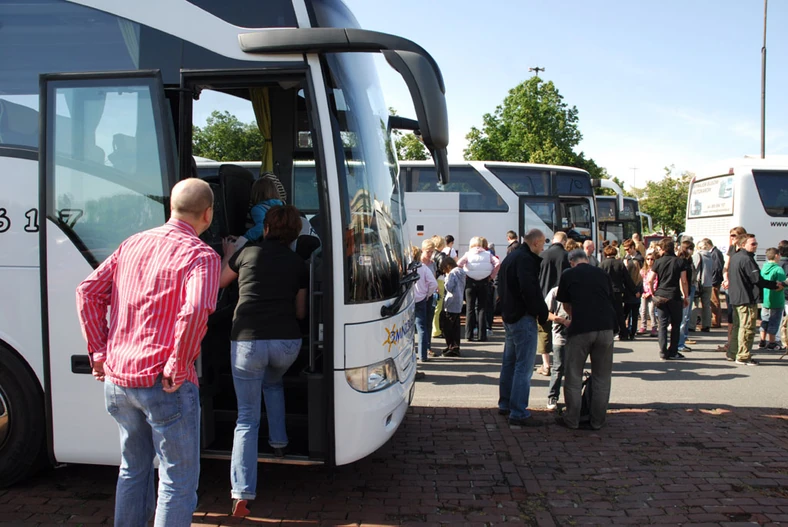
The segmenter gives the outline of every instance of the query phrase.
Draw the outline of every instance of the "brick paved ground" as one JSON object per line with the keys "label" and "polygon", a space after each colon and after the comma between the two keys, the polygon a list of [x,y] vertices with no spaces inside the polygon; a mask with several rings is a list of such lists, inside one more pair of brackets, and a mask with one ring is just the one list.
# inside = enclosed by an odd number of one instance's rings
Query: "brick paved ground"
{"label": "brick paved ground", "polygon": [[[608,426],[600,432],[566,430],[553,424],[546,412],[534,414],[548,424],[542,428],[512,429],[493,409],[415,408],[390,444],[360,463],[335,469],[262,465],[258,502],[253,505],[254,517],[240,522],[229,518],[228,462],[204,461],[199,506],[193,520],[196,525],[262,524],[267,525],[450,525],[487,526],[503,524],[538,525],[624,524],[701,525],[788,525],[788,411],[768,409],[612,409]],[[0,493],[0,522],[4,525],[90,524],[111,523],[115,467],[69,466],[43,474],[28,483]]]}

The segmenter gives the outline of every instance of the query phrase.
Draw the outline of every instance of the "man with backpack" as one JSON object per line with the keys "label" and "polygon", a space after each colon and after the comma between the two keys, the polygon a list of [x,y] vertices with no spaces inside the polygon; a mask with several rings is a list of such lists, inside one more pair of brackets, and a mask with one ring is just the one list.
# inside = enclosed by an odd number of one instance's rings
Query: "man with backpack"
{"label": "man with backpack", "polygon": [[613,333],[619,329],[614,304],[615,300],[611,279],[605,271],[589,264],[588,257],[582,249],[570,251],[568,257],[571,267],[562,274],[556,297],[557,301],[562,302],[564,310],[571,317],[571,323],[567,329],[565,377],[564,387],[565,411],[557,420],[558,424],[571,429],[579,429],[582,405],[582,376],[586,360],[590,356],[593,379],[593,392],[590,399],[590,428],[597,430],[604,426],[610,393],[613,361]]}

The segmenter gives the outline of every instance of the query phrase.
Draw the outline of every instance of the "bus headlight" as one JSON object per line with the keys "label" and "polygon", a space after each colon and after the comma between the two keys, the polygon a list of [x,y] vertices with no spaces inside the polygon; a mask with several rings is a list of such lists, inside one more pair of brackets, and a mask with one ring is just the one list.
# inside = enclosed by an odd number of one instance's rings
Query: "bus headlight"
{"label": "bus headlight", "polygon": [[394,360],[390,358],[372,365],[356,368],[349,369],[345,371],[346,379],[349,385],[354,389],[360,392],[368,393],[382,390],[399,381]]}

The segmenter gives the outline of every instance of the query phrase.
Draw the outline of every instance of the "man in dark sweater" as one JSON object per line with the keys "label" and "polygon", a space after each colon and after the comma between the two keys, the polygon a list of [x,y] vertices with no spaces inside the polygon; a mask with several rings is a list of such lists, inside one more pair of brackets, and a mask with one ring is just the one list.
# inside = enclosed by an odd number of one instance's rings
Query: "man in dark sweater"
{"label": "man in dark sweater", "polygon": [[564,273],[558,288],[557,298],[571,318],[567,333],[564,395],[566,406],[563,416],[558,418],[558,423],[573,429],[578,428],[582,403],[581,392],[583,369],[590,354],[593,383],[593,388],[590,407],[590,427],[598,430],[604,425],[611,387],[614,331],[618,329],[614,305],[615,299],[610,276],[603,270],[589,264],[587,255],[579,249],[571,252],[569,258],[572,268]]}
{"label": "man in dark sweater", "polygon": [[[554,234],[551,246],[543,252],[539,276],[539,280],[543,298],[547,297],[550,290],[558,285],[561,274],[570,267],[565,247],[567,240],[567,235],[563,232],[559,231]],[[538,371],[541,375],[550,376],[550,354],[552,350],[552,324],[549,320],[538,327],[537,353],[542,356],[542,366]]]}
{"label": "man in dark sweater", "polygon": [[527,233],[523,244],[504,259],[498,277],[503,322],[506,334],[504,352],[499,384],[499,414],[508,415],[510,425],[522,426],[539,425],[531,417],[528,407],[531,380],[536,352],[537,324],[546,322],[548,315],[548,310],[539,287],[539,271],[541,259],[538,255],[544,247],[545,237],[541,231],[534,229]]}
{"label": "man in dark sweater", "polygon": [[515,250],[520,247],[521,244],[518,240],[518,236],[516,232],[511,230],[507,232],[507,242],[508,244],[506,254],[508,255]]}
{"label": "man in dark sweater", "polygon": [[731,256],[728,272],[729,285],[728,294],[729,301],[733,307],[733,334],[737,347],[729,347],[727,355],[728,361],[734,361],[738,364],[749,365],[758,365],[751,357],[751,351],[757,326],[758,310],[758,301],[760,294],[760,289],[764,288],[782,291],[784,287],[783,283],[770,280],[764,280],[761,276],[759,267],[755,261],[754,256],[758,244],[754,234],[742,234],[737,237],[737,244],[740,249]]}

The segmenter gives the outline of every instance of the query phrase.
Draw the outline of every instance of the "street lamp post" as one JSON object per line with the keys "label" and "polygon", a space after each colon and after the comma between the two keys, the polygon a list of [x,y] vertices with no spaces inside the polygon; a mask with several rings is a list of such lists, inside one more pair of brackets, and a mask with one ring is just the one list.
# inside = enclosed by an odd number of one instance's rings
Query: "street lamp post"
{"label": "street lamp post", "polygon": [[761,85],[761,137],[760,154],[762,159],[765,158],[765,115],[766,93],[766,34],[767,10],[768,0],[764,0],[764,16],[763,20],[764,24],[763,33],[763,44],[761,52],[762,58]]}

